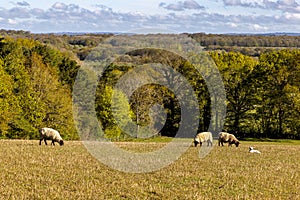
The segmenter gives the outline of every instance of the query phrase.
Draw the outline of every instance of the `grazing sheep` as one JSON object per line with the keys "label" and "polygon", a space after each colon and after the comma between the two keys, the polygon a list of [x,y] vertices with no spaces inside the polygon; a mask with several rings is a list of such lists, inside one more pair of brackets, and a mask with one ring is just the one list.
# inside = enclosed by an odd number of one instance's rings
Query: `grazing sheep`
{"label": "grazing sheep", "polygon": [[213,140],[211,132],[203,132],[199,133],[195,136],[194,141],[195,148],[199,143],[201,148],[203,142],[207,142],[207,146],[212,145],[210,146],[214,145],[212,143]]}
{"label": "grazing sheep", "polygon": [[257,150],[254,150],[254,148],[250,146],[249,149],[249,153],[255,153],[260,154],[261,152]]}
{"label": "grazing sheep", "polygon": [[64,145],[64,142],[58,131],[50,128],[42,128],[39,130],[40,134],[40,140],[39,144],[40,146],[43,139],[45,143],[46,146],[47,144],[46,140],[52,140],[51,146],[52,145],[56,146],[55,145],[54,142],[56,142],[60,144],[60,145]]}
{"label": "grazing sheep", "polygon": [[220,132],[219,134],[218,145],[220,146],[221,143],[223,147],[224,146],[223,143],[228,143],[228,146],[231,146],[233,144],[237,145],[235,146],[238,147],[240,142],[239,141],[233,134],[231,134],[224,132]]}

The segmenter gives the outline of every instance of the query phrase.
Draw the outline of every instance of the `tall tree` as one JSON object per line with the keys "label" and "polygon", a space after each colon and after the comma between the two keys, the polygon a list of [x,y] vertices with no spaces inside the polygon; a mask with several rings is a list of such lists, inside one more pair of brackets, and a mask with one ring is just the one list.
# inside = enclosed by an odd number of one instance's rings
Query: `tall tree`
{"label": "tall tree", "polygon": [[0,58],[0,110],[0,138],[1,136],[5,137],[9,128],[9,125],[14,119],[18,113],[19,105],[18,107],[18,102],[13,92],[13,80],[11,76],[4,70],[3,66],[3,62]]}
{"label": "tall tree", "polygon": [[224,53],[212,52],[211,55],[219,69],[223,77],[223,81],[225,88],[226,92],[227,106],[227,117],[225,125],[225,129],[238,135],[241,136],[244,136],[240,133],[246,130],[242,130],[244,125],[249,125],[249,122],[246,117],[253,108],[254,101],[255,97],[254,94],[256,89],[254,85],[253,72],[254,69],[257,64],[257,61],[250,57],[243,55],[239,53]]}
{"label": "tall tree", "polygon": [[259,115],[261,116],[262,124],[262,132],[264,132],[266,137],[279,137],[283,134],[296,134],[294,128],[295,127],[299,127],[299,102],[296,97],[299,97],[300,63],[300,50],[282,50],[280,51],[273,51],[260,56],[258,68],[257,70],[260,74],[261,79],[259,84],[260,86],[261,106],[259,110]]}

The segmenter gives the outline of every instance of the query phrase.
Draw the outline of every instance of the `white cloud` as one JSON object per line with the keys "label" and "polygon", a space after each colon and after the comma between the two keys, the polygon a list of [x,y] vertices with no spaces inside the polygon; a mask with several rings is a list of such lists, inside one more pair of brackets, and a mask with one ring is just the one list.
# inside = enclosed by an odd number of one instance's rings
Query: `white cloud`
{"label": "white cloud", "polygon": [[238,26],[236,23],[230,22],[226,24],[228,25],[228,26],[232,28],[237,28]]}
{"label": "white cloud", "polygon": [[269,28],[265,26],[262,26],[258,24],[254,24],[250,26],[254,31],[265,31],[269,30]]}
{"label": "white cloud", "polygon": [[54,3],[56,4],[53,4],[52,8],[55,9],[59,10],[63,10],[67,9],[68,6],[66,4],[58,2]]}
{"label": "white cloud", "polygon": [[265,1],[269,1],[267,0],[223,0],[224,4],[227,6],[236,6],[253,7],[264,7],[265,3]]}
{"label": "white cloud", "polygon": [[285,13],[284,15],[284,19],[285,18],[288,20],[295,20],[299,22],[300,25],[300,13]]}
{"label": "white cloud", "polygon": [[12,19],[8,19],[8,24],[12,24],[13,25],[17,24],[17,21]]}
{"label": "white cloud", "polygon": [[227,6],[239,6],[253,8],[268,9],[279,10],[283,11],[300,12],[300,4],[295,0],[223,0],[224,5]]}
{"label": "white cloud", "polygon": [[175,3],[168,4],[163,2],[159,4],[159,7],[162,7],[168,10],[176,11],[193,10],[202,10],[206,9],[204,7],[199,5],[196,1],[192,0],[186,0],[184,1],[179,1]]}

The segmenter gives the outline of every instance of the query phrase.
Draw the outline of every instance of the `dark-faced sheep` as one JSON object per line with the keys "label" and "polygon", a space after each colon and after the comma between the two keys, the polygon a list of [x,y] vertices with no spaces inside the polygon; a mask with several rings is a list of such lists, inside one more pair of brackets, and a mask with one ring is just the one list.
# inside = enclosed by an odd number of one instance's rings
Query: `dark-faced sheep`
{"label": "dark-faced sheep", "polygon": [[195,136],[194,141],[195,148],[199,143],[201,148],[203,142],[207,142],[207,146],[211,145],[212,147],[212,140],[213,142],[212,133],[210,132],[203,132],[199,133]]}
{"label": "dark-faced sheep", "polygon": [[55,147],[55,142],[59,143],[60,145],[64,145],[64,142],[58,131],[51,128],[42,128],[39,130],[40,136],[40,140],[39,144],[40,146],[43,139],[45,143],[46,146],[47,144],[46,140],[52,140],[51,145],[54,145]]}
{"label": "dark-faced sheep", "polygon": [[224,146],[223,143],[228,143],[228,146],[231,146],[233,144],[237,145],[235,146],[238,147],[240,142],[239,141],[233,134],[231,134],[224,132],[220,132],[219,134],[218,143],[220,147],[220,143],[223,147]]}

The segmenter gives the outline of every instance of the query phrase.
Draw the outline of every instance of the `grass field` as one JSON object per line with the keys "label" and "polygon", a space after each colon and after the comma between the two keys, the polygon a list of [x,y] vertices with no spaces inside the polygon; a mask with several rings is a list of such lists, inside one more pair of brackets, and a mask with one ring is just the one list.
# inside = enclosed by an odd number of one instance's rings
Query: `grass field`
{"label": "grass field", "polygon": [[[199,159],[198,154],[199,148],[192,147],[175,162],[161,170],[149,173],[133,174],[116,171],[102,164],[89,154],[81,142],[66,142],[64,146],[39,146],[38,141],[0,140],[0,199],[194,199],[300,199],[300,142],[242,142],[241,147],[214,147],[208,156],[203,159]],[[146,146],[153,149],[163,145],[163,143],[130,143],[119,144],[127,149],[133,149],[137,152],[139,148]],[[260,150],[263,154],[251,154],[247,152],[250,144]]]}

